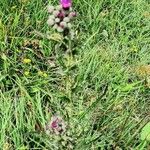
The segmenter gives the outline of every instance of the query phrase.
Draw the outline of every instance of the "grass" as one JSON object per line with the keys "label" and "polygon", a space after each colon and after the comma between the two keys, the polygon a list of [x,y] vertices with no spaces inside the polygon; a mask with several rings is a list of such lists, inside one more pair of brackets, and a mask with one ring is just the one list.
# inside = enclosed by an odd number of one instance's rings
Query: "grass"
{"label": "grass", "polygon": [[[150,74],[150,59],[150,12],[149,10],[150,4],[148,0],[100,0],[88,0],[84,1],[74,0],[74,8],[78,12],[78,16],[75,22],[76,39],[72,41],[73,55],[69,54],[58,47],[55,50],[55,45],[60,42],[58,35],[54,34],[50,40],[39,36],[33,31],[38,31],[44,34],[49,30],[52,34],[46,23],[47,16],[46,7],[48,2],[43,0],[34,0],[30,1],[26,0],[6,0],[0,3],[0,105],[0,147],[5,150],[18,149],[53,149],[78,149],[85,150],[112,149],[116,150],[123,149],[136,149],[141,143],[140,136],[141,128],[150,120],[149,111],[150,107],[149,98],[150,94],[149,90]],[[68,126],[65,135],[59,136],[54,134],[46,135],[44,129],[46,124],[54,113],[60,114],[63,118]],[[25,58],[30,59],[32,63],[22,63]],[[144,149],[149,149],[147,144]],[[57,4],[56,0],[53,4]]]}

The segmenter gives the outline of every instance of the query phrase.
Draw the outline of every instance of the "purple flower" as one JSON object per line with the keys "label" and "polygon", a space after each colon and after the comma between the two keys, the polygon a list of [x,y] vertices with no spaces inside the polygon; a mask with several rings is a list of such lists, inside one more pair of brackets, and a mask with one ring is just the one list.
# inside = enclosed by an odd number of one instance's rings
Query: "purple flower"
{"label": "purple flower", "polygon": [[70,8],[72,4],[71,0],[60,0],[60,2],[63,8],[66,8],[64,9]]}
{"label": "purple flower", "polygon": [[50,131],[49,130],[55,133],[56,134],[60,134],[64,132],[65,132],[66,128],[65,122],[64,121],[61,117],[57,116],[52,116],[50,123],[48,123],[46,127],[46,131]]}
{"label": "purple flower", "polygon": [[57,123],[58,125],[57,121],[59,120],[57,119],[52,122],[51,123],[51,128],[54,129],[58,127]]}

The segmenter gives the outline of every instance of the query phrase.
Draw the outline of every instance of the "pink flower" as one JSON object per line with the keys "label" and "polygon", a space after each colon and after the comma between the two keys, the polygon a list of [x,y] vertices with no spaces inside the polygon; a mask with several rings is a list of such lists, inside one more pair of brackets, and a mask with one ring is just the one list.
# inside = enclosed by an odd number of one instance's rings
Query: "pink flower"
{"label": "pink flower", "polygon": [[63,8],[67,8],[66,9],[71,7],[72,3],[71,0],[60,0],[60,2]]}

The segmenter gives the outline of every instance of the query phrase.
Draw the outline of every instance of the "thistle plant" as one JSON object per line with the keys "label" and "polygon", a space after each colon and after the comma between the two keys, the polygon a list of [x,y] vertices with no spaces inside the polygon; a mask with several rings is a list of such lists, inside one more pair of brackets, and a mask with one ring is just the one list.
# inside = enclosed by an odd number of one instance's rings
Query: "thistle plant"
{"label": "thistle plant", "polygon": [[72,21],[76,16],[76,12],[74,12],[71,6],[71,1],[69,0],[60,0],[60,5],[56,6],[52,6],[50,5],[47,7],[49,15],[47,22],[48,25],[58,32],[65,33],[63,32],[68,31],[70,32],[72,28]]}
{"label": "thistle plant", "polygon": [[[73,60],[73,56],[72,51],[73,48],[72,43],[72,38],[73,24],[73,20],[76,16],[76,12],[74,11],[73,10],[71,0],[60,0],[60,5],[55,6],[49,5],[48,4],[47,8],[49,15],[47,22],[48,25],[55,31],[59,33],[62,33],[63,37],[61,42],[59,41],[54,43],[56,55],[56,60],[57,58],[59,63],[60,62],[61,67],[63,67],[66,69],[65,72],[69,70],[68,67],[71,59],[72,60]],[[62,118],[57,115],[53,115],[55,116],[52,116],[51,121],[46,124],[45,130],[48,135],[52,135],[51,134],[60,136],[62,138],[64,136],[70,139],[71,139],[70,134],[67,133],[70,132],[68,125],[70,123],[65,122]],[[65,50],[70,53],[64,53],[63,49],[65,46]],[[69,92],[68,97],[71,97],[70,94]],[[66,59],[66,57],[69,57],[69,59]],[[66,56],[65,55],[65,54],[69,54]],[[66,64],[66,60],[68,61]],[[67,73],[66,76],[68,75]]]}
{"label": "thistle plant", "polygon": [[64,120],[59,116],[55,116],[57,115],[53,116],[52,115],[51,121],[47,124],[46,129],[47,134],[49,134],[50,130],[51,132],[52,133],[58,134],[56,135],[63,134],[65,132],[66,128],[66,126]]}

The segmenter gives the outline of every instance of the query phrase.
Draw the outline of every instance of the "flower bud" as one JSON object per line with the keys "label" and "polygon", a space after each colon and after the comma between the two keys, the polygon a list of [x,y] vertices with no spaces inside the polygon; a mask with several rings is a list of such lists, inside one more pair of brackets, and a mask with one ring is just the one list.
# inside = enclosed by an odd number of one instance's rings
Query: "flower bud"
{"label": "flower bud", "polygon": [[67,27],[67,23],[63,21],[61,23],[60,21],[60,25],[62,28],[66,28]]}
{"label": "flower bud", "polygon": [[74,12],[70,12],[69,17],[71,19],[74,17],[76,17],[76,13]]}
{"label": "flower bud", "polygon": [[50,26],[54,25],[54,23],[55,23],[53,19],[49,18],[47,21],[47,24]]}
{"label": "flower bud", "polygon": [[52,6],[48,5],[47,8],[48,9],[48,13],[52,13],[54,10],[54,6]]}
{"label": "flower bud", "polygon": [[53,19],[54,21],[55,17],[54,15],[50,15],[49,18],[49,19]]}
{"label": "flower bud", "polygon": [[69,9],[69,11],[72,11],[73,10],[71,6]]}
{"label": "flower bud", "polygon": [[56,18],[59,14],[59,11],[58,10],[54,10],[56,11],[53,11],[53,14]]}
{"label": "flower bud", "polygon": [[61,11],[58,15],[59,18],[63,19],[65,15],[65,13]]}
{"label": "flower bud", "polygon": [[63,21],[68,23],[70,21],[69,17],[65,17],[63,20]]}
{"label": "flower bud", "polygon": [[56,10],[60,11],[61,9],[62,11],[62,7],[63,6],[60,5],[56,6]]}
{"label": "flower bud", "polygon": [[69,28],[73,27],[72,26],[71,23],[68,23],[67,26]]}
{"label": "flower bud", "polygon": [[62,27],[58,26],[57,31],[59,32],[63,32],[64,30]]}
{"label": "flower bud", "polygon": [[60,22],[60,19],[59,18],[55,18],[55,22],[58,23]]}
{"label": "flower bud", "polygon": [[57,29],[58,27],[58,25],[56,23],[53,27],[53,29]]}

